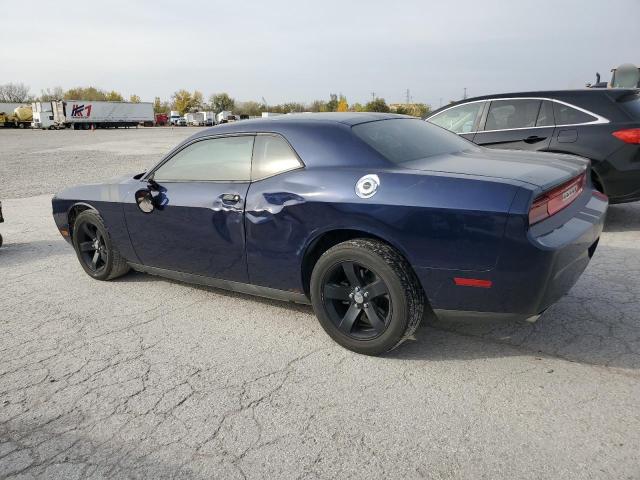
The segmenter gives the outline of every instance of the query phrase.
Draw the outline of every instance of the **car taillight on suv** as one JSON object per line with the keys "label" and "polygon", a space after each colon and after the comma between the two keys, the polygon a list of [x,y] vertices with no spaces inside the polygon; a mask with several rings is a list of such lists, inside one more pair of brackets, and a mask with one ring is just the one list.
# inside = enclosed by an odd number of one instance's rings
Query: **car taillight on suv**
{"label": "car taillight on suv", "polygon": [[541,221],[557,213],[572,203],[580,194],[584,190],[586,183],[586,171],[582,174],[555,188],[537,197],[534,201],[529,212],[529,224],[532,225]]}
{"label": "car taillight on suv", "polygon": [[640,144],[640,128],[629,129],[619,130],[612,133],[612,135],[626,143],[633,144]]}

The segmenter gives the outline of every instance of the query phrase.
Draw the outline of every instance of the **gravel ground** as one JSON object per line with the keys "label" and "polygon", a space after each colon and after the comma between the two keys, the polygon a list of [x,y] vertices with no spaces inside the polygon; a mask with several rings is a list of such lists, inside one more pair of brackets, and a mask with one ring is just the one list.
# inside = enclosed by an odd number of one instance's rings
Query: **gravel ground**
{"label": "gravel ground", "polygon": [[178,478],[235,478],[624,479],[640,479],[640,313],[638,307],[640,259],[640,204],[612,207],[597,253],[577,285],[536,324],[489,321],[446,323],[428,317],[414,339],[383,359],[355,355],[335,345],[322,331],[310,308],[186,285],[136,273],[110,283],[95,282],[83,273],[70,246],[62,240],[51,219],[50,195],[64,186],[143,169],[195,128],[83,132],[0,131],[0,193],[7,223],[0,225],[6,243],[0,250],[0,478]]}

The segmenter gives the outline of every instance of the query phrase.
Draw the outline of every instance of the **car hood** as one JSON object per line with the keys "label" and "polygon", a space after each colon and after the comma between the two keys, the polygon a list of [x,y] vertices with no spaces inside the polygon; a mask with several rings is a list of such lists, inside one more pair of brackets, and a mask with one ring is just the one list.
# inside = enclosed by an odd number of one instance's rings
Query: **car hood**
{"label": "car hood", "polygon": [[403,163],[403,167],[416,170],[461,174],[521,181],[537,186],[545,190],[573,178],[583,172],[589,165],[589,160],[577,156],[537,152],[529,152],[510,150],[495,150],[483,148],[478,148],[455,153],[435,156]]}

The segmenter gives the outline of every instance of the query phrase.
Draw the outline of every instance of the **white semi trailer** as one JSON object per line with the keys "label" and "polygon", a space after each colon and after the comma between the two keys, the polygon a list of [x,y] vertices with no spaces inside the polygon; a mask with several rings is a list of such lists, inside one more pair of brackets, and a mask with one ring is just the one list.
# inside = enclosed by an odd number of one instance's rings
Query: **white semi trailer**
{"label": "white semi trailer", "polygon": [[35,109],[42,112],[52,112],[53,119],[52,128],[59,128],[88,129],[92,128],[129,127],[136,126],[140,124],[152,126],[154,121],[153,103],[140,103],[118,102],[71,100],[60,101],[44,102],[42,103],[50,103],[51,107],[41,104]]}

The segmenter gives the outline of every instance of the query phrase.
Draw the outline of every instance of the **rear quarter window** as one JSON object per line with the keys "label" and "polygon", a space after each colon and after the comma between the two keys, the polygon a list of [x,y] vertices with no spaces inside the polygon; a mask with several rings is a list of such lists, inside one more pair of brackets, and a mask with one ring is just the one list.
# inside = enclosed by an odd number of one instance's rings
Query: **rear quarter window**
{"label": "rear quarter window", "polygon": [[370,122],[356,125],[351,128],[354,134],[391,162],[399,164],[442,154],[458,152],[478,148],[470,142],[451,132],[422,120],[412,119],[390,119]]}
{"label": "rear quarter window", "polygon": [[597,118],[573,107],[557,102],[553,102],[555,121],[557,126],[580,124],[593,122],[597,120]]}

